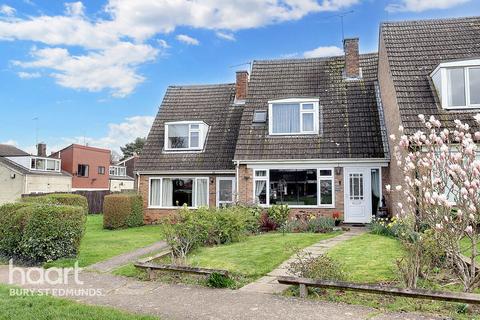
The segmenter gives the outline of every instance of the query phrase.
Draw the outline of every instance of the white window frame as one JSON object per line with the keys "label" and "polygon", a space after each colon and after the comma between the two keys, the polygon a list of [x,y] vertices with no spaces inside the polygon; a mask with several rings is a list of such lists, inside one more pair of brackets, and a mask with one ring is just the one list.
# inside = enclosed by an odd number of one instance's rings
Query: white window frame
{"label": "white window frame", "polygon": [[[174,122],[165,122],[164,151],[174,152],[191,151],[196,151],[198,152],[204,150],[204,145],[208,131],[208,126],[205,122],[201,121],[176,121]],[[170,148],[168,143],[169,135],[169,125],[189,125],[188,142],[188,148]],[[194,132],[198,132],[199,136],[199,147],[191,147],[191,134]],[[191,125],[197,125],[200,127],[197,129],[193,129]]]}
{"label": "white window frame", "polygon": [[[225,204],[233,204],[235,203],[236,187],[236,178],[234,177],[217,177],[216,180],[216,207],[218,208]],[[228,181],[230,181],[232,185],[232,200],[230,201],[220,201],[220,182],[221,180]]]}
{"label": "white window frame", "polygon": [[[441,88],[435,88],[441,90],[441,97],[439,97],[443,109],[451,110],[462,109],[476,109],[480,108],[480,104],[471,104],[470,89],[470,81],[469,70],[472,69],[480,68],[480,59],[472,59],[474,60],[458,61],[442,63],[430,74],[431,79],[440,71],[440,78]],[[463,68],[464,74],[465,98],[466,106],[448,106],[448,84],[447,69],[457,69],[459,68]]]}
{"label": "white window frame", "polygon": [[[30,158],[30,169],[34,171],[51,172],[60,172],[61,164],[61,160],[56,159],[52,158],[40,157],[35,157],[35,156]],[[37,160],[43,160],[44,162],[44,168],[37,168],[36,166]],[[47,162],[54,162],[54,168],[53,170],[47,169]],[[35,163],[35,167],[32,166],[32,161],[36,162]]]}
{"label": "white window frame", "polygon": [[162,201],[162,197],[160,196],[160,206],[151,206],[151,180],[160,180],[160,195],[162,194],[163,190],[163,178],[174,179],[193,179],[193,185],[192,189],[193,197],[193,202],[191,207],[186,207],[189,209],[198,209],[197,202],[196,192],[197,184],[197,180],[203,179],[207,180],[207,206],[209,206],[210,200],[210,181],[209,177],[203,177],[205,176],[200,177],[184,176],[164,176],[160,177],[149,177],[148,188],[148,209],[179,209],[183,207],[179,206],[163,206]]}
{"label": "white window frame", "polygon": [[[277,168],[274,167],[266,169],[253,169],[253,198],[256,204],[262,207],[270,207],[270,170],[287,170],[291,169],[300,170],[317,170],[317,205],[289,205],[290,208],[325,208],[332,209],[336,208],[335,204],[336,199],[335,190],[335,168],[333,167],[302,168]],[[323,180],[332,182],[332,204],[321,204],[320,183]],[[256,185],[256,181],[260,180],[266,181],[266,190],[267,194],[266,199],[266,204],[262,204],[256,203],[256,194],[255,189]],[[331,176],[324,176],[320,177],[320,170],[330,170],[332,174]],[[266,176],[258,177],[255,173],[259,171],[266,171]]]}
{"label": "white window frame", "polygon": [[[268,102],[268,113],[269,135],[279,136],[300,135],[313,135],[319,133],[319,98],[287,98],[289,99],[272,100]],[[273,133],[273,109],[275,104],[299,104],[300,112],[300,132],[294,133]],[[303,114],[313,114],[313,131],[307,131],[303,130]],[[303,110],[303,105],[313,104],[313,110]]]}
{"label": "white window frame", "polygon": [[125,177],[126,175],[126,167],[124,166],[110,166],[109,169],[109,175],[114,176],[121,177]]}

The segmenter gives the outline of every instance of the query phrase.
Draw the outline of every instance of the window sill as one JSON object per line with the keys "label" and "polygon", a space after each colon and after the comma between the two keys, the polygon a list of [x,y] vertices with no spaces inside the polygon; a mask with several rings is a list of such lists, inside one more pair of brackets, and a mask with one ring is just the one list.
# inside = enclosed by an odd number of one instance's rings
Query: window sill
{"label": "window sill", "polygon": [[[336,208],[335,205],[289,205],[288,207],[292,209],[334,209]],[[259,204],[257,205],[263,208],[269,208],[273,206],[274,205]],[[280,205],[282,204],[277,204]]]}
{"label": "window sill", "polygon": [[319,133],[317,132],[309,132],[307,133],[269,133],[269,136],[274,137],[288,137],[309,136],[319,135]]}

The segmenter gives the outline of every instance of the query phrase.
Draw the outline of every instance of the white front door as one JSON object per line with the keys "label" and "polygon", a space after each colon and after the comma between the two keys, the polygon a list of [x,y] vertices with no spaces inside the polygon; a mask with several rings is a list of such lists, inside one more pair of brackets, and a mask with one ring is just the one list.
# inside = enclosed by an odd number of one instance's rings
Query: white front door
{"label": "white front door", "polygon": [[371,198],[372,194],[371,183],[371,168],[345,168],[344,171],[345,199],[344,203],[345,209],[345,223],[368,223],[371,221],[372,213],[372,202]]}
{"label": "white front door", "polygon": [[234,177],[217,177],[216,188],[217,192],[216,193],[216,206],[218,207],[231,205],[236,201],[234,200],[236,185],[236,181]]}

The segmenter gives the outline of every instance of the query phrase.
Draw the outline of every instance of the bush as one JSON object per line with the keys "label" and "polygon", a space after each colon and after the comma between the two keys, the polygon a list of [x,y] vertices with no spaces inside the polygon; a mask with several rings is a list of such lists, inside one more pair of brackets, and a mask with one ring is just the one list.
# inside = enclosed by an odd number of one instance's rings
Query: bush
{"label": "bush", "polygon": [[85,230],[86,216],[83,207],[75,206],[46,205],[36,204],[21,208],[17,211],[18,215],[22,217],[27,221],[23,230],[23,234],[21,242],[19,246],[19,253],[22,258],[34,262],[42,262],[54,260],[62,257],[66,257],[76,255]]}
{"label": "bush", "polygon": [[105,229],[114,229],[140,226],[144,224],[143,215],[143,204],[141,196],[133,193],[122,193],[120,194],[112,194],[104,197],[103,218],[103,225]]}
{"label": "bush", "polygon": [[88,214],[88,203],[87,198],[81,195],[73,194],[46,194],[48,195],[36,196],[30,196],[22,198],[22,201],[26,203],[48,204],[61,205],[74,206],[78,206],[83,208],[86,214]]}
{"label": "bush", "polygon": [[300,219],[296,219],[294,220],[288,221],[285,229],[286,229],[287,232],[294,233],[306,232],[308,229],[308,225],[304,220]]}
{"label": "bush", "polygon": [[228,277],[218,273],[211,273],[207,280],[207,286],[214,288],[231,288],[235,286],[235,282],[231,279]]}
{"label": "bush", "polygon": [[0,254],[9,257],[14,256],[19,254],[19,245],[22,239],[23,230],[27,221],[25,214],[26,214],[25,210],[21,211],[20,209],[32,205],[28,203],[16,203],[12,204],[6,204],[0,207]]}
{"label": "bush", "polygon": [[308,220],[307,225],[307,230],[310,232],[320,233],[324,233],[331,232],[335,226],[335,220],[331,217],[330,217],[319,216],[312,219]]}
{"label": "bush", "polygon": [[282,229],[282,232],[285,232],[285,228],[288,221],[290,209],[289,210],[288,205],[274,205],[269,208],[267,212],[268,216],[275,224],[277,226]]}
{"label": "bush", "polygon": [[278,227],[274,221],[267,215],[269,214],[265,212],[260,215],[259,223],[260,227],[260,231],[265,232],[273,231],[277,229]]}
{"label": "bush", "polygon": [[346,275],[343,266],[337,261],[327,255],[321,255],[314,258],[310,252],[298,251],[296,255],[296,259],[288,266],[288,271],[292,274],[299,277],[321,280],[336,280],[341,281],[346,279]]}

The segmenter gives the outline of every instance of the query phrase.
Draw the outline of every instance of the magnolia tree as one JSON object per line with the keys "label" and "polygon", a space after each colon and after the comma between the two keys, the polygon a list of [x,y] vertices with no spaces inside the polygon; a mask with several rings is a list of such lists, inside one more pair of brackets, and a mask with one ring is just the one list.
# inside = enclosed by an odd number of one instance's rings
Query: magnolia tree
{"label": "magnolia tree", "polygon": [[[419,115],[420,120],[425,124],[425,130],[419,131],[412,135],[405,135],[402,127],[399,128],[401,137],[390,136],[397,144],[394,150],[395,158],[404,176],[404,184],[392,187],[387,186],[387,191],[400,193],[401,197],[406,201],[397,204],[400,218],[414,221],[413,225],[415,229],[427,228],[431,232],[439,250],[445,255],[456,275],[463,285],[465,291],[471,291],[480,285],[480,274],[475,267],[475,261],[478,255],[477,244],[479,240],[480,206],[480,160],[476,159],[477,149],[476,141],[480,140],[480,132],[473,132],[469,125],[455,119],[455,129],[450,130],[443,128],[440,122],[432,116],[427,120],[424,115]],[[474,117],[476,123],[480,124],[480,113]]]}

